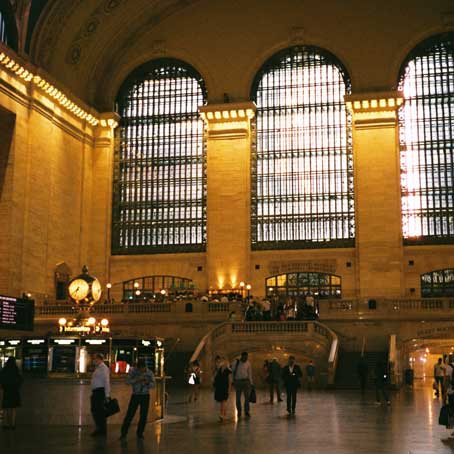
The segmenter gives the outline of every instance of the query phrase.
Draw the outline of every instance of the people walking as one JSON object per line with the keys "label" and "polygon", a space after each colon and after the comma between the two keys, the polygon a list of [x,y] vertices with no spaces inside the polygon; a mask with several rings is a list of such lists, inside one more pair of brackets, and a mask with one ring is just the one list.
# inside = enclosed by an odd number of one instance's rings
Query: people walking
{"label": "people walking", "polygon": [[448,388],[450,388],[452,380],[453,374],[454,369],[453,368],[449,362],[448,356],[444,356],[444,372],[443,389],[442,387],[443,392],[442,395],[445,402],[446,400]]}
{"label": "people walking", "polygon": [[190,365],[189,369],[188,378],[188,383],[190,387],[190,392],[189,394],[188,403],[195,402],[198,400],[200,390],[201,378],[202,373],[199,362],[195,359]]}
{"label": "people walking", "polygon": [[0,373],[0,383],[3,389],[3,398],[2,402],[3,414],[3,429],[15,429],[16,423],[16,408],[21,406],[20,388],[23,382],[23,379],[18,368],[14,357],[9,357]]}
{"label": "people walking", "polygon": [[440,393],[440,389],[443,395],[444,376],[445,374],[445,369],[442,358],[439,358],[437,362],[434,366],[434,375],[435,393],[436,397],[439,397]]}
{"label": "people walking", "polygon": [[287,412],[293,415],[295,414],[298,388],[301,386],[302,373],[301,369],[296,363],[295,356],[289,356],[288,365],[284,367],[282,372],[282,376],[286,390],[287,398]]}
{"label": "people walking", "polygon": [[94,355],[93,360],[95,364],[95,368],[91,380],[91,411],[95,423],[96,429],[91,435],[94,436],[106,436],[107,432],[107,423],[105,411],[105,405],[106,399],[110,398],[110,374],[109,369],[104,362],[104,358],[102,354],[99,353]]}
{"label": "people walking", "polygon": [[251,363],[248,360],[248,352],[242,352],[240,358],[235,361],[232,367],[234,384],[236,392],[236,408],[238,417],[241,417],[242,413],[242,402],[241,397],[244,396],[244,407],[245,415],[248,419],[250,416],[250,395],[253,384]]}
{"label": "people walking", "polygon": [[269,371],[268,376],[269,391],[270,399],[270,403],[274,403],[274,395],[275,391],[278,402],[282,402],[281,395],[280,385],[281,379],[281,367],[276,357],[272,359],[271,363],[269,363],[268,368]]}
{"label": "people walking", "polygon": [[360,387],[362,395],[364,395],[366,390],[368,375],[368,365],[364,357],[365,356],[361,356],[357,366],[357,372],[360,384]]}
{"label": "people walking", "polygon": [[306,374],[307,386],[309,391],[312,391],[315,381],[316,368],[315,367],[312,360],[311,359],[309,363],[306,367]]}
{"label": "people walking", "polygon": [[121,438],[124,439],[127,435],[129,427],[135,415],[138,408],[140,407],[140,416],[137,428],[137,437],[142,440],[149,410],[150,398],[150,390],[155,387],[155,380],[153,372],[147,368],[144,360],[139,360],[136,367],[131,369],[126,380],[126,383],[132,386],[132,393],[128,407],[121,429]]}
{"label": "people walking", "polygon": [[382,404],[381,398],[383,397],[384,403],[385,401],[387,405],[391,404],[388,393],[387,388],[388,378],[388,371],[383,360],[378,360],[375,366],[375,375],[376,397],[376,404]]}
{"label": "people walking", "polygon": [[227,402],[231,388],[232,380],[231,376],[232,372],[228,365],[228,361],[224,358],[220,358],[220,365],[217,369],[216,374],[214,378],[214,397],[216,401],[220,403],[220,407],[219,420],[221,423],[226,418],[227,406]]}

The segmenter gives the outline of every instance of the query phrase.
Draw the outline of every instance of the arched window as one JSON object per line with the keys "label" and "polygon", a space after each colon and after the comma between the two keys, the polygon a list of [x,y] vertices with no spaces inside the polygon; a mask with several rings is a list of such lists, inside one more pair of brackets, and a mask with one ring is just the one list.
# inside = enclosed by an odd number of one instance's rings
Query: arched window
{"label": "arched window", "polygon": [[354,246],[355,225],[354,220],[353,163],[351,139],[351,117],[345,108],[344,95],[350,93],[350,81],[347,72],[336,58],[325,50],[308,46],[297,46],[279,52],[266,62],[257,75],[250,95],[257,105],[257,143],[252,158],[252,169],[251,232],[253,249],[331,247]]}
{"label": "arched window", "polygon": [[135,70],[124,83],[117,99],[119,113],[121,117],[114,164],[112,252],[115,254],[204,251],[206,242],[206,190],[204,126],[197,109],[206,102],[206,92],[203,79],[193,68],[183,62],[170,59],[160,59],[148,63]]}
{"label": "arched window", "polygon": [[452,243],[454,239],[454,182],[453,177],[454,147],[454,33],[448,33],[426,40],[413,50],[404,63],[400,73],[399,88],[404,92],[404,103],[399,112],[400,138],[401,193],[403,234],[404,240],[407,244],[418,243]]}
{"label": "arched window", "polygon": [[10,3],[5,1],[6,2],[0,2],[0,41],[12,48],[12,49],[17,50],[17,43],[18,39],[17,28],[15,20],[15,16]]}
{"label": "arched window", "polygon": [[295,272],[282,274],[270,277],[266,279],[266,293],[268,297],[278,296],[282,299],[289,297],[301,297],[311,293],[322,299],[337,298],[341,298],[341,277],[331,274],[315,272]]}
{"label": "arched window", "polygon": [[454,297],[454,268],[444,269],[429,272],[421,275],[421,297]]}

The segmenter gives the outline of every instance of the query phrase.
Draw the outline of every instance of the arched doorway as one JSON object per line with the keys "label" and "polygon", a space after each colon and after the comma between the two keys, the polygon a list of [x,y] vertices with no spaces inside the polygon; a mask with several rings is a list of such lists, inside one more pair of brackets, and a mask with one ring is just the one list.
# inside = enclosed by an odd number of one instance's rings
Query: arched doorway
{"label": "arched doorway", "polygon": [[269,277],[266,280],[266,295],[270,298],[279,298],[280,301],[289,297],[301,297],[306,295],[310,292],[319,299],[341,298],[341,277],[336,275],[316,272],[294,272],[290,273],[286,273]]}

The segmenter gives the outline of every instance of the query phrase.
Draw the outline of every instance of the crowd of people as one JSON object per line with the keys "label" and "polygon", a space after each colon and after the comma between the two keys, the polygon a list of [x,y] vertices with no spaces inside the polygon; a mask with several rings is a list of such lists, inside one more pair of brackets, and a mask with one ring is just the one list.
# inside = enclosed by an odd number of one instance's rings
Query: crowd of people
{"label": "crowd of people", "polygon": [[[219,403],[219,422],[225,421],[226,416],[228,399],[233,386],[235,390],[235,401],[237,417],[241,418],[243,414],[247,418],[251,417],[250,404],[256,402],[256,394],[251,363],[250,364],[248,352],[244,352],[230,364],[226,357],[216,356],[214,368],[211,378],[215,401]],[[287,414],[295,415],[298,390],[303,384],[303,369],[297,364],[295,356],[289,356],[287,365],[281,366],[277,358],[265,361],[262,370],[262,384],[268,388],[269,394],[269,402],[273,404],[276,396],[276,402],[282,402],[283,389],[287,397]],[[202,375],[199,362],[197,360],[190,363],[187,373],[187,382],[189,386],[189,392],[188,403],[197,401]],[[307,390],[312,390],[315,382],[316,370],[315,366],[311,360],[305,367]]]}
{"label": "crowd of people", "polygon": [[277,297],[268,299],[264,298],[260,301],[252,299],[246,302],[246,306],[244,312],[244,321],[281,321],[304,320],[316,320],[318,317],[318,303],[312,294],[308,293],[306,296],[288,297],[285,301]]}

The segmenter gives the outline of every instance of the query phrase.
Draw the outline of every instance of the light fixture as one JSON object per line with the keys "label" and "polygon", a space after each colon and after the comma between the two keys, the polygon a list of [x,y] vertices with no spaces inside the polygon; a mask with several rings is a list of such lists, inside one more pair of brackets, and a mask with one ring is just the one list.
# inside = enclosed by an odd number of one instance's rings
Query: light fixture
{"label": "light fixture", "polygon": [[135,288],[138,288],[139,287],[139,283],[137,282],[135,282],[134,285]]}
{"label": "light fixture", "polygon": [[66,325],[67,321],[65,318],[60,318],[58,322],[60,326],[62,326]]}
{"label": "light fixture", "polygon": [[135,293],[138,297],[141,293],[141,291],[140,290],[136,290]]}
{"label": "light fixture", "polygon": [[247,284],[246,287],[247,290],[251,290],[252,287],[251,284]]}
{"label": "light fixture", "polygon": [[109,290],[112,286],[112,284],[111,283],[107,283],[106,286]]}
{"label": "light fixture", "polygon": [[242,280],[239,284],[239,285],[242,289],[245,285],[245,284]]}
{"label": "light fixture", "polygon": [[108,319],[102,319],[101,322],[100,322],[103,327],[107,327],[109,324],[109,323]]}
{"label": "light fixture", "polygon": [[159,292],[163,295],[166,295],[166,291],[167,290],[163,289]]}
{"label": "light fixture", "polygon": [[89,325],[94,325],[96,323],[96,319],[93,317],[89,317],[87,321]]}

